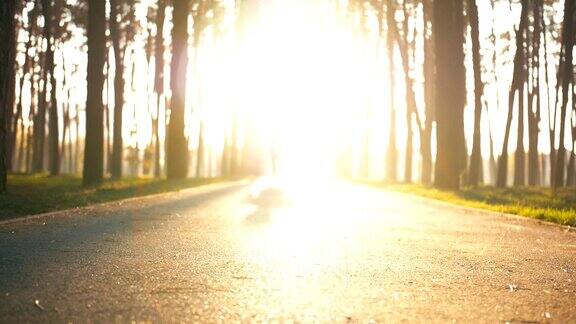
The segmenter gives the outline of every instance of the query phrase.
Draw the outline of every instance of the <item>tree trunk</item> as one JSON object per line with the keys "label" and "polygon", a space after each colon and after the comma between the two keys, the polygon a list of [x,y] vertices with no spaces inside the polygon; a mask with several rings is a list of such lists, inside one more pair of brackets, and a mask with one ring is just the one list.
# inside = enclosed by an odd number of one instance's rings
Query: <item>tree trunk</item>
{"label": "tree trunk", "polygon": [[524,104],[524,95],[525,83],[521,83],[518,93],[518,116],[517,139],[515,156],[514,163],[514,186],[524,186],[525,182],[525,165],[526,161],[525,157],[524,138],[525,109]]}
{"label": "tree trunk", "polygon": [[104,82],[103,67],[104,67],[106,46],[105,42],[106,22],[106,2],[99,0],[88,0],[88,28],[87,32],[88,44],[87,98],[86,109],[86,130],[83,175],[83,182],[85,186],[91,186],[100,184],[103,180],[104,158],[103,143],[104,135],[102,94]]}
{"label": "tree trunk", "polygon": [[125,86],[124,75],[123,49],[120,40],[121,36],[118,24],[119,13],[117,0],[110,0],[111,15],[110,22],[110,35],[113,42],[115,66],[116,67],[114,79],[114,92],[115,96],[114,101],[114,112],[113,137],[112,141],[113,143],[110,168],[111,175],[113,179],[120,179],[122,175],[123,145],[122,130],[122,117],[124,102],[124,90]]}
{"label": "tree trunk", "polygon": [[188,144],[184,132],[184,118],[186,95],[186,74],[188,63],[188,19],[190,7],[190,0],[173,1],[173,29],[171,73],[171,78],[172,98],[171,103],[166,154],[167,172],[168,179],[179,179],[186,178],[188,174]]}
{"label": "tree trunk", "polygon": [[[489,155],[490,153],[489,161],[489,165],[491,180],[492,184],[494,184],[496,180],[497,166],[494,147],[494,141],[492,133],[491,127],[489,127]],[[488,111],[487,109],[486,114],[487,115],[488,115]],[[486,104],[486,110],[487,108],[488,110],[487,106]]]}
{"label": "tree trunk", "polygon": [[[567,173],[567,186],[575,187],[576,183],[576,126],[574,123],[576,120],[576,115],[573,114],[571,120],[572,121],[571,126],[571,139],[572,149],[570,153],[570,156]],[[575,87],[572,83],[572,88],[571,95],[572,93],[573,112],[576,113],[576,96]]]}
{"label": "tree trunk", "polygon": [[[531,57],[533,62],[531,71],[534,77],[532,77],[533,85],[531,92],[529,95],[528,110],[529,143],[528,160],[528,185],[533,186],[538,184],[540,180],[539,171],[540,171],[538,154],[539,134],[539,127],[541,107],[540,82],[540,42],[542,36],[547,37],[542,32],[543,18],[542,14],[543,8],[543,2],[540,0],[533,4],[534,27],[533,34],[533,38],[532,53]],[[536,100],[535,112],[533,110],[534,96]]]}
{"label": "tree trunk", "polygon": [[[537,185],[539,181],[539,172],[538,149],[538,141],[539,131],[538,124],[540,119],[539,114],[540,109],[540,105],[539,86],[536,86],[533,93],[529,98],[528,113],[529,140],[528,161],[528,185],[533,186]],[[533,96],[536,96],[536,112],[532,112],[532,106]]]}
{"label": "tree trunk", "polygon": [[[419,121],[414,90],[413,85],[414,81],[410,76],[410,67],[409,46],[415,44],[409,44],[407,39],[401,38],[394,19],[394,13],[393,8],[390,4],[390,11],[388,12],[389,28],[391,30],[393,39],[398,45],[401,56],[406,89],[406,101],[407,105],[406,116],[406,122],[407,132],[405,157],[404,182],[408,183],[412,182],[413,145],[413,129],[412,118],[415,117]],[[408,35],[407,18],[404,21],[403,32],[405,38]],[[421,132],[422,130],[422,125],[418,121],[418,127]],[[408,12],[404,10],[406,17]]]}
{"label": "tree trunk", "polygon": [[0,48],[0,194],[6,193],[7,187],[7,166],[8,159],[7,124],[8,110],[13,110],[14,86],[14,67],[16,46],[15,31],[15,10],[16,2],[13,0],[3,0],[0,4],[0,44],[4,44]]}
{"label": "tree trunk", "polygon": [[565,1],[563,29],[562,34],[562,44],[564,56],[560,58],[559,71],[561,71],[558,82],[562,87],[562,101],[560,111],[560,128],[559,145],[556,157],[555,175],[552,184],[553,189],[564,185],[565,167],[565,161],[566,149],[564,145],[568,99],[570,95],[570,85],[573,81],[573,58],[574,36],[574,17],[576,6],[575,1]]}
{"label": "tree trunk", "polygon": [[[554,136],[554,127],[556,106],[551,101],[549,74],[548,45],[547,47],[547,35],[546,30],[548,29],[543,18],[543,9],[540,13],[540,20],[542,24],[542,35],[544,58],[544,77],[547,101],[548,127],[549,142],[550,148],[550,153],[548,157],[548,163],[550,163],[550,172],[551,180],[554,176],[554,168],[553,163],[555,159]],[[545,159],[541,159],[541,183],[544,185],[546,181],[546,164]],[[551,110],[554,109],[554,112]]]}
{"label": "tree trunk", "polygon": [[39,99],[38,94],[39,85],[40,75],[37,76],[33,68],[32,70],[31,79],[31,98],[29,114],[28,118],[29,122],[29,125],[27,129],[26,150],[25,169],[24,167],[26,173],[31,173],[33,169],[32,165],[33,163],[34,137],[34,132],[35,128],[34,122],[38,104]]}
{"label": "tree trunk", "polygon": [[[229,176],[230,170],[230,147],[229,140],[228,136],[225,136],[224,140],[224,144],[222,152],[221,160],[220,175],[224,177],[225,177]],[[275,175],[276,171],[276,165],[275,160],[273,154],[272,156],[272,164],[273,172]]]}
{"label": "tree trunk", "polygon": [[465,145],[463,119],[463,115],[466,97],[464,55],[463,51],[464,37],[463,4],[461,0],[443,0],[434,3],[433,27],[436,55],[436,94],[437,148],[435,186],[439,188],[455,190],[459,189],[460,183],[460,176],[465,167]]}
{"label": "tree trunk", "polygon": [[[432,182],[432,145],[431,141],[435,107],[434,106],[434,60],[433,37],[431,28],[426,27],[424,31],[424,78],[425,122],[424,129],[420,131],[421,138],[420,150],[422,158],[422,183],[429,186]],[[423,0],[423,17],[425,26],[431,25],[433,4],[430,0]]]}
{"label": "tree trunk", "polygon": [[522,2],[522,8],[519,28],[516,32],[516,51],[514,59],[514,69],[512,82],[508,100],[508,112],[503,145],[502,147],[501,154],[498,160],[498,164],[497,187],[505,187],[507,182],[508,174],[508,147],[510,131],[512,121],[515,95],[518,92],[521,96],[520,87],[523,87],[523,71],[524,33],[526,29],[528,17],[526,4]]}
{"label": "tree trunk", "polygon": [[[66,152],[66,137],[69,132],[70,116],[70,94],[68,90],[66,99],[63,106],[62,126],[61,149],[61,160],[64,160],[63,165],[66,161],[66,156],[70,154],[70,151]],[[64,58],[63,61],[63,73],[64,77],[63,80],[62,89],[64,92],[67,85],[67,76],[66,72]],[[64,172],[70,172],[70,166],[68,165],[64,168]]]}
{"label": "tree trunk", "polygon": [[160,156],[160,122],[161,104],[164,94],[164,41],[163,34],[165,18],[165,13],[166,5],[165,0],[158,0],[158,5],[156,17],[156,28],[155,51],[155,91],[157,95],[157,100],[156,115],[154,131],[155,146],[154,155],[154,176],[158,178],[161,176]]}
{"label": "tree trunk", "polygon": [[572,187],[576,184],[575,173],[575,164],[576,166],[575,160],[576,156],[574,152],[570,152],[570,156],[568,165],[567,170],[566,182],[566,186],[571,187]]}
{"label": "tree trunk", "polygon": [[17,172],[22,172],[24,169],[23,164],[25,160],[26,150],[26,140],[27,136],[26,132],[26,128],[24,122],[24,118],[23,113],[21,110],[20,121],[21,121],[20,125],[20,129],[19,131],[20,135],[18,147],[18,158],[16,161],[16,166],[12,165],[12,170],[16,171]]}
{"label": "tree trunk", "polygon": [[474,107],[474,127],[472,151],[468,176],[468,184],[474,187],[478,186],[480,181],[480,172],[482,167],[481,144],[481,129],[482,107],[482,98],[484,90],[484,84],[481,77],[481,63],[479,37],[478,14],[476,0],[469,0],[467,6],[471,29],[472,51],[474,78],[474,92],[475,96]]}
{"label": "tree trunk", "polygon": [[412,112],[407,112],[406,117],[407,132],[406,141],[405,161],[404,178],[405,183],[412,183],[412,177],[413,143],[412,117]]}
{"label": "tree trunk", "polygon": [[109,82],[110,68],[110,59],[107,51],[106,55],[104,69],[104,78],[105,82],[104,85],[106,100],[106,104],[103,105],[104,121],[105,143],[104,147],[105,157],[105,169],[104,173],[110,173],[111,169],[112,159],[112,136],[111,123],[110,110],[111,94]]}
{"label": "tree trunk", "polygon": [[387,38],[388,60],[388,74],[390,91],[389,100],[390,117],[389,136],[389,141],[386,154],[386,177],[388,181],[395,182],[397,181],[397,164],[398,154],[396,144],[396,116],[395,103],[394,56],[394,34],[391,27],[395,22],[393,19],[394,15],[391,0],[389,0],[387,6],[387,17],[388,31]]}
{"label": "tree trunk", "polygon": [[[40,86],[36,113],[34,117],[34,138],[33,161],[32,172],[40,172],[44,171],[44,153],[46,113],[46,96],[47,90],[46,81],[47,81],[45,69],[42,68],[40,72],[40,79],[44,82],[39,82]],[[45,53],[40,53],[39,64],[44,65],[46,60],[46,56]],[[42,44],[42,38],[38,43]]]}
{"label": "tree trunk", "polygon": [[230,175],[235,176],[239,174],[240,168],[239,150],[238,135],[238,115],[234,112],[232,123],[231,145],[230,152]]}
{"label": "tree trunk", "polygon": [[[12,149],[16,134],[11,132],[14,121],[15,85],[16,87],[16,64],[15,60],[17,49],[17,38],[18,20],[14,18],[10,18],[10,20],[6,22],[7,26],[10,25],[8,33],[11,35],[8,43],[0,43],[3,46],[9,47],[10,58],[10,65],[6,66],[9,71],[7,82],[8,89],[11,89],[5,93],[6,97],[5,101],[6,107],[6,115],[4,120],[5,128],[5,155],[5,169],[10,171],[13,158],[13,154]],[[11,11],[13,15],[22,10],[22,5],[15,2],[14,4],[10,4],[5,8],[11,7]],[[13,0],[7,0],[10,2]]]}
{"label": "tree trunk", "polygon": [[[66,164],[67,159],[66,158],[70,153],[71,152],[67,151],[66,140],[69,130],[69,105],[70,104],[66,103],[63,112],[62,122],[63,122],[61,139],[60,148],[62,164]],[[69,172],[69,166],[67,165],[61,165],[61,169],[63,173]]]}
{"label": "tree trunk", "polygon": [[[28,40],[25,47],[24,56],[24,63],[22,69],[22,76],[20,80],[19,88],[20,90],[19,97],[16,109],[16,116],[20,118],[21,124],[23,130],[23,107],[22,103],[23,99],[23,89],[26,78],[26,76],[32,67],[33,60],[29,53],[31,47],[36,47],[34,33],[37,21],[38,11],[38,6],[35,4],[33,9],[30,12],[28,16],[29,21],[28,32]],[[14,122],[11,129],[7,130],[11,133],[9,146],[10,151],[8,156],[14,157],[16,142],[18,123]],[[8,168],[14,170],[20,167],[20,162],[22,159],[22,151],[19,149],[18,161],[15,168]],[[30,72],[30,82],[33,82],[32,78],[33,72]],[[21,133],[21,138],[23,138],[24,134],[22,130]]]}
{"label": "tree trunk", "polygon": [[76,113],[74,120],[75,124],[75,131],[74,152],[74,172],[79,174],[80,170],[79,168],[80,162],[80,120],[77,108]]}
{"label": "tree trunk", "polygon": [[198,147],[197,152],[196,173],[196,178],[202,178],[204,171],[205,152],[204,133],[204,124],[202,120],[200,121],[199,130]]}
{"label": "tree trunk", "polygon": [[49,167],[50,175],[58,175],[60,171],[59,132],[58,121],[58,109],[56,95],[57,82],[55,76],[54,48],[55,44],[52,27],[53,23],[53,17],[52,10],[53,4],[51,0],[42,0],[42,8],[44,19],[44,23],[43,38],[47,41],[46,54],[46,72],[49,76],[50,86],[49,127]]}

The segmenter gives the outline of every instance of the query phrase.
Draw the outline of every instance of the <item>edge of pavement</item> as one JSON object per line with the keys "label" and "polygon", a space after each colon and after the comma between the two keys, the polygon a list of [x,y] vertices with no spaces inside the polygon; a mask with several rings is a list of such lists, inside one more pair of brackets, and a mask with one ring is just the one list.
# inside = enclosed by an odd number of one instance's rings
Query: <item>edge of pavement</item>
{"label": "edge of pavement", "polygon": [[462,210],[468,213],[483,214],[498,216],[503,216],[507,218],[519,221],[532,223],[551,227],[555,227],[562,230],[566,232],[576,233],[576,228],[570,225],[566,225],[544,220],[520,215],[501,212],[485,209],[474,207],[467,206],[449,202],[428,197],[420,196],[416,194],[409,193],[403,192],[399,192],[392,190],[387,190],[387,191],[396,193],[402,195],[413,197],[422,201],[425,201],[434,204],[453,208]]}
{"label": "edge of pavement", "polygon": [[100,203],[90,204],[86,206],[72,208],[31,215],[16,217],[4,220],[0,220],[0,228],[5,226],[14,225],[18,225],[37,222],[49,219],[53,219],[66,216],[75,216],[73,214],[80,216],[85,212],[104,207],[116,207],[131,202],[140,201],[144,202],[149,200],[176,195],[189,194],[202,194],[218,190],[243,185],[247,185],[253,181],[249,179],[242,179],[244,180],[226,181],[220,182],[196,186],[177,190],[158,193],[148,195],[138,196],[117,200]]}

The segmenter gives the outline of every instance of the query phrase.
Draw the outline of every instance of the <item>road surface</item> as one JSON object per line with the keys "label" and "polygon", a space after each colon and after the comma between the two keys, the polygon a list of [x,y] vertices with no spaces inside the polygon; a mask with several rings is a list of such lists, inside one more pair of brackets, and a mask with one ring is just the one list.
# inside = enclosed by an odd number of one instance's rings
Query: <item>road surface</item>
{"label": "road surface", "polygon": [[174,322],[191,321],[224,322],[296,321],[305,322],[496,322],[576,322],[576,234],[562,227],[519,218],[474,211],[407,195],[347,184],[320,184],[296,183],[289,187],[261,183],[218,184],[165,195],[137,199],[56,214],[26,221],[0,225],[0,322],[122,322],[135,321]]}

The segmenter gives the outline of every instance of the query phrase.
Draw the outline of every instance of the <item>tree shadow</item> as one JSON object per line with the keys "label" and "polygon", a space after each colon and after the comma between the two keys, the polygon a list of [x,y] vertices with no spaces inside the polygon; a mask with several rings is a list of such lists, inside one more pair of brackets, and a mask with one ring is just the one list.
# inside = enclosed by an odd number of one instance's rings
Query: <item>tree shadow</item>
{"label": "tree shadow", "polygon": [[267,188],[254,195],[248,195],[247,202],[258,207],[256,210],[245,218],[245,223],[251,225],[262,225],[270,222],[274,211],[287,205],[288,205],[283,191],[277,188]]}

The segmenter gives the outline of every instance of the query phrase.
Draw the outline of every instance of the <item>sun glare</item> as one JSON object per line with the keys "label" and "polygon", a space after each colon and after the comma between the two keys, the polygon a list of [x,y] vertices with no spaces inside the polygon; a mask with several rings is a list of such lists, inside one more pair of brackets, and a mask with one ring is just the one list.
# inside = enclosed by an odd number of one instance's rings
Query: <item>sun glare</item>
{"label": "sun glare", "polygon": [[[193,110],[210,124],[206,139],[212,147],[223,147],[223,134],[230,133],[231,115],[243,116],[241,137],[249,137],[256,143],[266,169],[288,175],[313,176],[330,176],[336,173],[335,166],[338,156],[357,148],[353,145],[364,131],[369,131],[374,112],[369,109],[378,104],[378,91],[370,91],[377,87],[386,88],[382,75],[374,66],[381,66],[381,58],[374,54],[377,45],[366,33],[352,28],[354,20],[346,10],[340,10],[330,1],[270,1],[262,5],[259,13],[250,17],[241,30],[217,40],[206,42],[197,50],[197,69],[189,75],[189,93]],[[374,144],[385,147],[383,140]]]}

